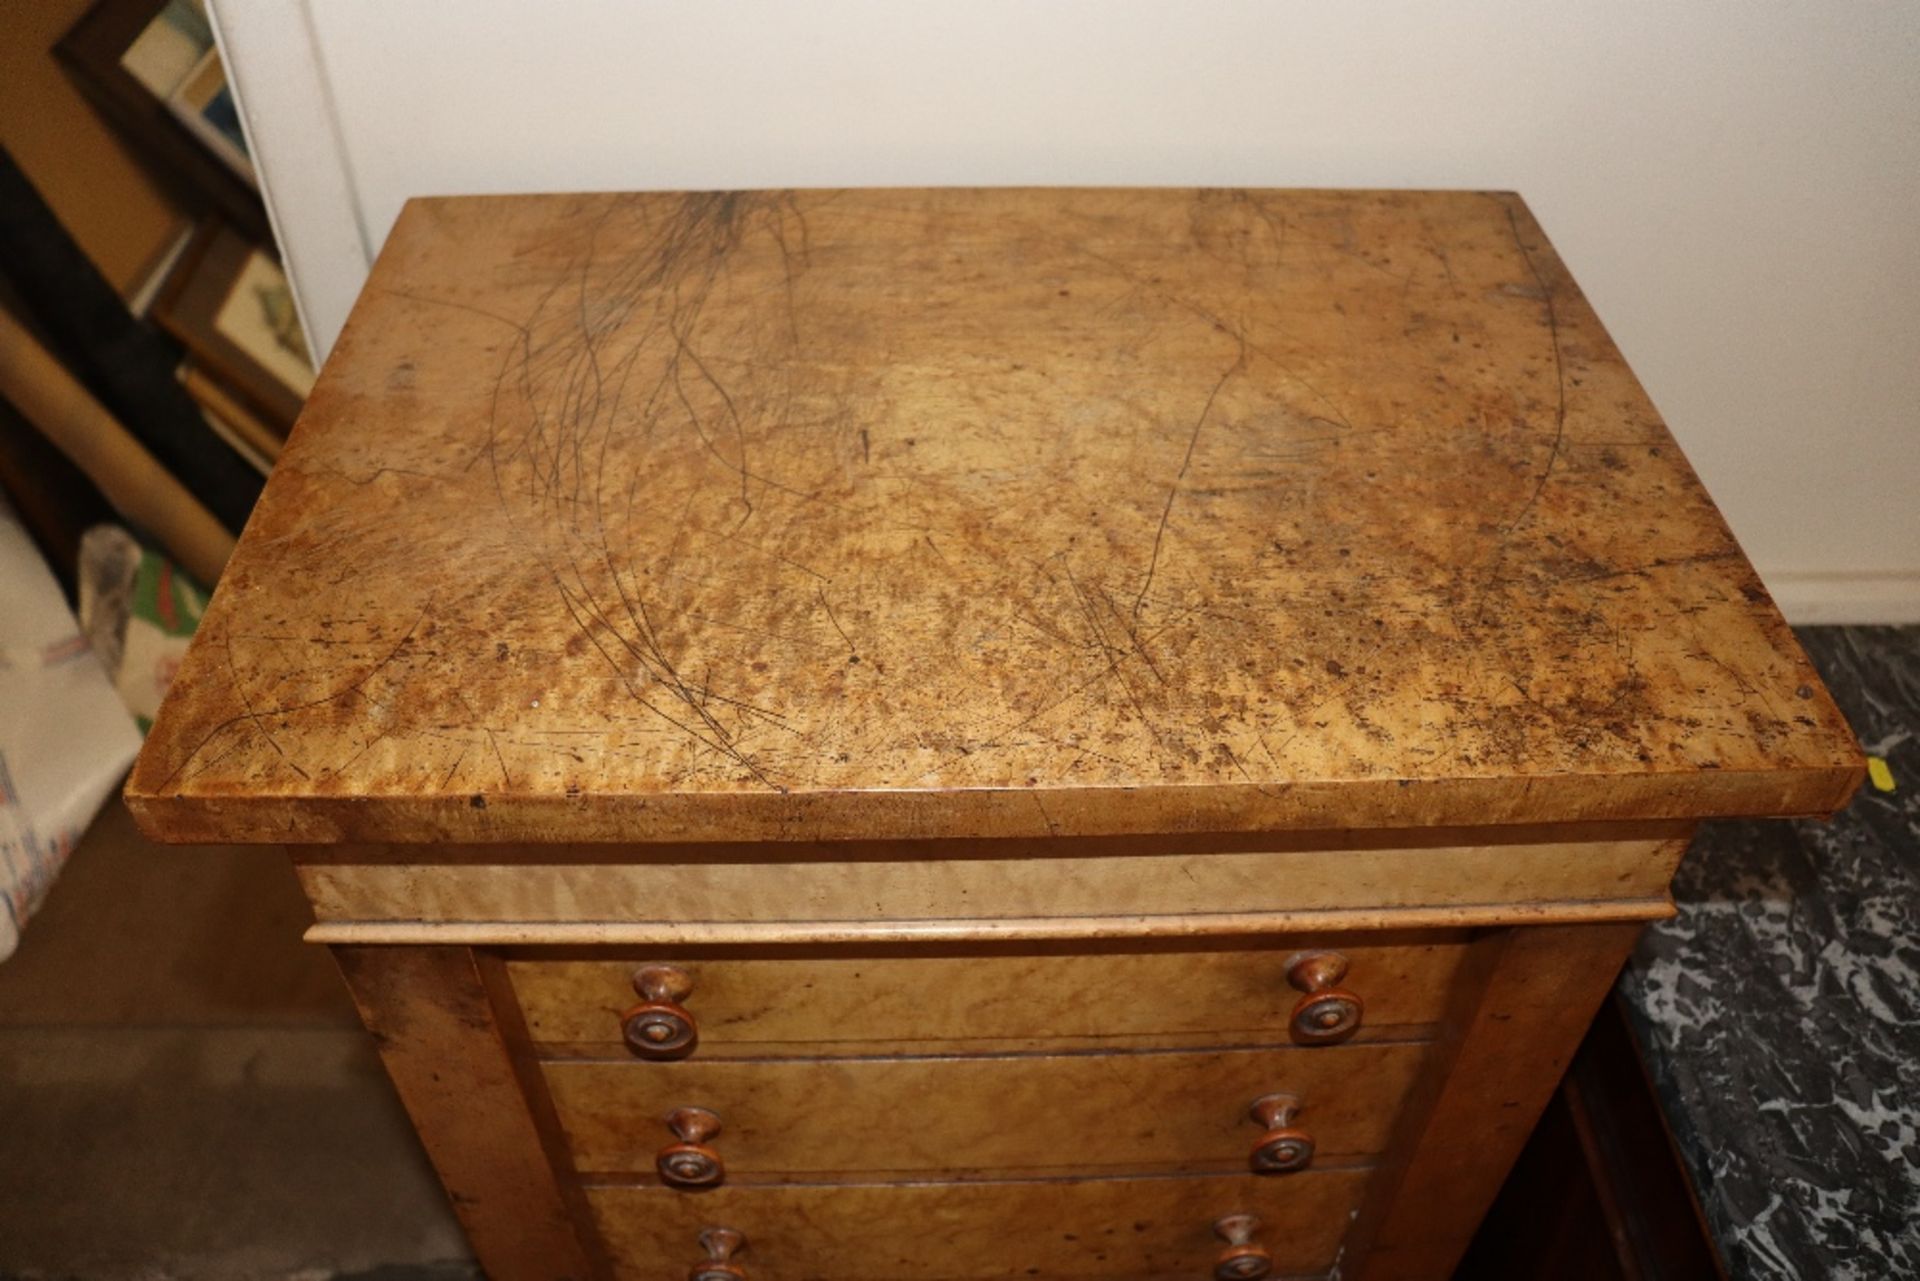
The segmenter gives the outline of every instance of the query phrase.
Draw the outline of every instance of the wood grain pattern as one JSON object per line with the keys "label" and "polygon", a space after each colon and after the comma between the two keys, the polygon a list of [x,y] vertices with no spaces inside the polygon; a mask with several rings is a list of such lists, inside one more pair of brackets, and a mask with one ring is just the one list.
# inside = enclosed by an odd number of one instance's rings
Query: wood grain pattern
{"label": "wood grain pattern", "polygon": [[1393,1152],[1371,1194],[1361,1229],[1352,1244],[1354,1265],[1342,1272],[1353,1281],[1427,1281],[1450,1274],[1521,1150],[1643,927],[1631,923],[1541,927],[1493,934],[1478,944],[1464,968],[1459,1007],[1451,1014],[1431,1071],[1403,1114]]}
{"label": "wood grain pattern", "polygon": [[[613,1054],[620,1041],[620,1014],[633,1003],[632,975],[639,964],[671,963],[691,977],[695,988],[685,1004],[698,1023],[701,1055],[751,1050],[757,1044],[811,1045],[822,1055],[881,1042],[905,1047],[937,1041],[950,1048],[1002,1039],[1118,1046],[1143,1037],[1230,1036],[1248,1042],[1282,1043],[1299,994],[1286,981],[1286,960],[1314,940],[1282,939],[1242,950],[891,956],[839,955],[693,961],[662,955],[626,960],[510,961],[507,968],[533,1041]],[[1457,935],[1381,946],[1339,941],[1351,965],[1347,982],[1367,1001],[1366,1029],[1438,1023],[1465,946]]]}
{"label": "wood grain pattern", "polygon": [[[1281,1267],[1383,1281],[1445,1276],[1495,1191],[1642,920],[1660,915],[1691,824],[1704,816],[1828,813],[1859,783],[1860,751],[1657,414],[1521,200],[1508,193],[893,189],[414,200],[405,210],[239,545],[126,789],[131,810],[162,839],[287,843],[357,999],[492,1276],[686,1275],[707,1227],[745,1233],[744,1271],[758,1281],[1191,1278],[1212,1272],[1222,1216],[1257,1214]],[[638,1062],[615,1038],[639,961],[687,967],[703,1043],[688,1060]],[[1367,1024],[1345,1045],[1290,1047],[1285,954],[1338,946]],[[672,1115],[729,1182],[697,1195],[661,1188],[653,1168]],[[1311,1169],[1257,1179],[1245,1173],[1257,1142]]]}
{"label": "wood grain pattern", "polygon": [[603,1275],[594,1252],[580,1237],[585,1224],[574,1214],[575,1198],[547,1158],[533,1108],[524,1092],[474,956],[467,948],[336,948],[334,952],[365,1023],[379,1044],[381,1056],[439,1174],[475,1252],[492,1281],[591,1281]]}
{"label": "wood grain pattern", "polygon": [[[539,1147],[539,1157],[552,1177],[577,1239],[593,1270],[594,1281],[606,1281],[608,1276],[606,1247],[595,1235],[593,1219],[579,1179],[573,1168],[563,1129],[546,1087],[541,1067],[508,975],[504,956],[496,949],[466,948],[491,1010],[494,1026],[502,1043]],[[533,1167],[533,1155],[517,1144],[510,1160]],[[546,1213],[543,1200],[535,1199],[517,1215]],[[437,1114],[429,1119],[436,1128],[445,1123],[447,1117]],[[571,1256],[560,1255],[563,1266]]]}
{"label": "wood grain pattern", "polygon": [[417,851],[412,862],[300,862],[299,873],[319,920],[650,922],[681,929],[694,922],[847,922],[869,927],[889,921],[1098,917],[1192,918],[1209,915],[1530,903],[1662,899],[1685,846],[1684,837],[1634,835],[1577,842],[1547,840],[1353,849],[1240,850],[1159,855],[1088,853],[1064,847],[1002,851],[985,842],[957,858],[895,848],[891,857],[779,859],[776,847],[743,859],[679,847],[669,859],[582,863],[558,862],[567,852],[505,848],[499,862],[461,862],[461,852]]}
{"label": "wood grain pattern", "polygon": [[1276,1276],[1320,1273],[1330,1264],[1363,1187],[1366,1170],[1348,1169],[1269,1178],[1248,1176],[1162,1177],[1116,1180],[723,1187],[694,1197],[654,1188],[602,1184],[588,1189],[597,1222],[616,1260],[614,1275],[622,1281],[650,1281],[679,1276],[699,1254],[694,1238],[704,1226],[718,1222],[744,1232],[751,1244],[739,1260],[755,1281],[934,1281],[1044,1278],[1050,1281],[1197,1281],[1210,1276],[1220,1245],[1211,1224],[1226,1213],[1253,1212],[1264,1222],[1261,1240],[1276,1256]]}
{"label": "wood grain pattern", "polygon": [[1424,1043],[1358,1043],[1334,1048],[832,1059],[692,1059],[676,1062],[549,1060],[544,1074],[580,1171],[598,1173],[652,1170],[655,1154],[672,1139],[661,1119],[680,1106],[710,1109],[724,1125],[716,1146],[732,1179],[833,1174],[895,1175],[992,1171],[1140,1171],[1175,1168],[1243,1169],[1259,1132],[1247,1114],[1255,1099],[1282,1089],[1303,1101],[1298,1124],[1315,1135],[1321,1160],[1378,1154],[1425,1054]]}
{"label": "wood grain pattern", "polygon": [[127,789],[130,805],[155,836],[229,841],[668,840],[1048,835],[1830,812],[1858,783],[1859,749],[1655,411],[1521,200],[1499,193],[892,190],[415,200],[403,212],[214,599]]}
{"label": "wood grain pattern", "polygon": [[984,941],[1053,942],[1114,941],[1207,942],[1293,933],[1323,933],[1356,930],[1420,930],[1630,921],[1640,923],[1673,917],[1675,909],[1669,896],[1584,902],[1552,901],[1491,905],[1140,917],[1090,917],[841,922],[555,922],[383,920],[319,922],[305,933],[308,941],[329,944],[622,947],[753,946],[847,946],[968,943]]}

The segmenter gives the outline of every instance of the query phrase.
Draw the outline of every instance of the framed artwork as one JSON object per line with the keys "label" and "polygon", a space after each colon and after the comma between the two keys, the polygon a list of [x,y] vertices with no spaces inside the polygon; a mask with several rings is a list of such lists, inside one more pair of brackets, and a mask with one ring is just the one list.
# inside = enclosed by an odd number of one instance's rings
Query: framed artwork
{"label": "framed artwork", "polygon": [[216,43],[205,9],[193,0],[166,0],[119,56],[119,65],[137,79],[155,98],[165,101],[193,73]]}
{"label": "framed artwork", "polygon": [[216,49],[208,48],[190,73],[168,94],[167,102],[174,115],[224,163],[257,189],[258,184],[232,94]]}
{"label": "framed artwork", "polygon": [[313,385],[314,372],[286,278],[275,258],[224,222],[204,223],[152,307],[155,320],[186,347],[194,365],[284,437]]}

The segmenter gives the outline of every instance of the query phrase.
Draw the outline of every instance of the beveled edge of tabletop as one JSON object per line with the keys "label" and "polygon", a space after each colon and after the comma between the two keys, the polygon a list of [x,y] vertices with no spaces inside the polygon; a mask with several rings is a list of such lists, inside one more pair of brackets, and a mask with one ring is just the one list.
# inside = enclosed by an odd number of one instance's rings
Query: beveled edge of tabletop
{"label": "beveled edge of tabletop", "polygon": [[635,794],[417,796],[187,795],[126,788],[124,797],[141,831],[159,842],[228,844],[429,843],[639,844],[1102,837],[1192,833],[1499,826],[1756,817],[1827,817],[1847,805],[1865,775],[1865,756],[1851,743],[1850,754],[1827,765],[1768,771],[1694,771],[1664,774],[1353,780],[1256,785],[953,789],[783,792],[678,792]]}

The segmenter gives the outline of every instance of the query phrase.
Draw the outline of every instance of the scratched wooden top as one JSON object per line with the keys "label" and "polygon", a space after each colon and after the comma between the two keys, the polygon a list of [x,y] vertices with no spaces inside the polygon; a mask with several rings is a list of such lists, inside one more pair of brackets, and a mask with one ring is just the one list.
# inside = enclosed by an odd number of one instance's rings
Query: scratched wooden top
{"label": "scratched wooden top", "polygon": [[171,839],[644,841],[1137,833],[1824,812],[1843,802],[1860,774],[1853,739],[1660,419],[1521,200],[1490,193],[901,190],[438,199],[408,205],[256,511],[127,788],[146,829]]}

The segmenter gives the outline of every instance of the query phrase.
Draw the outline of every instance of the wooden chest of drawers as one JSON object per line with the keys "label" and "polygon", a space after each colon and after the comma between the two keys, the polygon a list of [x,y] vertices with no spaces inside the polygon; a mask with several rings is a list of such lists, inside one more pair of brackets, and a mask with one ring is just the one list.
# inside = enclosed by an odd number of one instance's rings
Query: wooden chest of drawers
{"label": "wooden chest of drawers", "polygon": [[491,1277],[723,1281],[1445,1277],[1470,1237],[1642,923],[1668,912],[1667,883],[1702,817],[1830,813],[1857,785],[1861,760],[1839,716],[1630,372],[1519,198],[1498,193],[854,191],[423,200],[406,207],[231,565],[127,789],[135,814],[160,838],[286,845],[386,1062]]}

